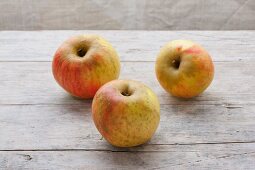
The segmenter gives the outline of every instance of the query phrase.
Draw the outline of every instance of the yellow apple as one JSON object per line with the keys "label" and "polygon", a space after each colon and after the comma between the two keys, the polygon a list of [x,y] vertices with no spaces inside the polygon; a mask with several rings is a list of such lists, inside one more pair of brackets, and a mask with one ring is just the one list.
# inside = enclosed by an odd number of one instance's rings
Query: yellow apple
{"label": "yellow apple", "polygon": [[174,96],[185,98],[190,98],[198,95],[204,91],[208,87],[212,81],[214,76],[214,66],[211,58],[207,51],[202,47],[196,43],[186,40],[175,40],[168,43],[161,49],[156,61],[155,68],[157,78],[162,87],[168,92]]}
{"label": "yellow apple", "polygon": [[98,90],[93,100],[92,107],[92,114],[94,122],[96,127],[104,138],[110,143],[115,146],[122,147],[130,147],[139,145],[144,143],[148,141],[152,136],[156,130],[158,126],[160,118],[160,107],[158,99],[154,92],[150,88],[143,84],[139,82],[130,80],[114,80],[107,83]]}
{"label": "yellow apple", "polygon": [[72,95],[77,97],[84,98],[92,98],[100,87],[106,83],[110,81],[118,78],[120,71],[120,63],[118,55],[114,48],[111,45],[111,44],[101,37],[96,35],[77,35],[79,36],[74,36],[65,41],[57,50],[54,56],[52,64],[52,69],[54,77],[58,84],[64,88],[68,92]]}

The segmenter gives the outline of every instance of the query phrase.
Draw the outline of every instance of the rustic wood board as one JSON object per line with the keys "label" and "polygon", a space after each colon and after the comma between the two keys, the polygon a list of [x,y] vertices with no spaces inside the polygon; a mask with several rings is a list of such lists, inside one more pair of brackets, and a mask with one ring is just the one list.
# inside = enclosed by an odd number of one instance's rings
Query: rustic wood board
{"label": "rustic wood board", "polygon": [[[156,79],[154,68],[154,62],[122,62],[121,74],[120,78],[125,79],[132,79],[144,82],[148,85],[158,94],[161,104],[209,104],[230,105],[255,104],[255,83],[251,83],[255,78],[255,61],[251,61],[247,62],[243,61],[235,61],[233,62],[215,62],[215,77],[210,87],[202,95],[190,100],[182,100],[172,97],[163,90]],[[0,69],[4,70],[1,74],[0,95],[5,97],[0,97],[0,104],[81,104],[85,101],[75,99],[65,93],[55,81],[51,71],[51,62],[0,62]]]}
{"label": "rustic wood board", "polygon": [[[11,105],[1,106],[0,117],[1,126],[0,124],[1,133],[0,150],[9,150],[64,149],[106,149],[110,146],[101,137],[95,127],[91,118],[91,114],[90,103],[82,105]],[[241,108],[227,108],[223,106],[207,105],[161,105],[161,118],[160,125],[157,132],[148,144],[157,145],[191,144],[208,143],[247,143],[255,142],[255,113],[254,115],[255,107],[246,105]]]}
{"label": "rustic wood board", "polygon": [[[179,31],[175,32],[161,31],[150,32],[146,31],[37,31],[33,32],[1,31],[0,37],[0,169],[135,169],[222,169],[254,169],[255,165],[255,73],[255,40],[255,32],[251,31],[224,32],[206,31]],[[133,148],[114,148],[103,139],[96,129],[91,118],[91,100],[81,100],[72,97],[62,90],[54,81],[51,71],[51,62],[54,52],[61,42],[68,37],[79,33],[93,33],[102,35],[108,39],[119,52],[122,63],[121,79],[133,79],[141,81],[150,86],[158,94],[161,105],[161,118],[160,125],[154,137],[145,145]],[[215,65],[215,77],[213,83],[202,95],[190,100],[183,100],[172,97],[163,90],[155,78],[154,65],[155,57],[159,49],[165,42],[176,38],[192,39],[205,46],[212,55]]]}
{"label": "rustic wood board", "polygon": [[27,31],[23,31],[19,32],[15,31],[0,31],[0,61],[51,61],[55,51],[62,42],[71,36],[79,34],[97,34],[102,36],[108,40],[116,49],[122,61],[155,61],[156,56],[158,53],[160,48],[166,43],[171,40],[178,39],[189,39],[197,42],[205,47],[211,55],[214,61],[227,61],[254,60],[255,48],[255,36],[254,31],[33,31],[35,32]]}
{"label": "rustic wood board", "polygon": [[128,170],[133,169],[147,169],[151,170],[158,169],[209,169],[230,169],[253,170],[255,165],[254,161],[255,151],[250,149],[255,147],[255,143],[251,144],[221,144],[208,146],[207,144],[197,145],[183,145],[185,146],[177,145],[152,146],[147,150],[141,149],[137,149],[122,151],[100,150],[102,151],[94,150],[80,150],[58,151],[4,151],[0,151],[0,169],[63,169],[124,169]]}

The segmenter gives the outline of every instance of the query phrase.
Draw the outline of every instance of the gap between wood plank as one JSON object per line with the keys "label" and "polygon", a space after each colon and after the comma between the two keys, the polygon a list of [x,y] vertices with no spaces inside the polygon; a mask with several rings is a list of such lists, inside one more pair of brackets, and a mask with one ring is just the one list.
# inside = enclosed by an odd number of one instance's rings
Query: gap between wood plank
{"label": "gap between wood plank", "polygon": [[[119,148],[115,147],[116,150],[112,149],[14,149],[16,150],[8,149],[0,150],[0,152],[6,151],[10,152],[14,152],[18,151],[21,152],[36,151],[34,152],[41,151],[46,151],[50,152],[61,151],[91,151],[108,152],[174,152],[172,151],[164,150],[166,151],[158,150],[136,150],[135,151],[136,147],[130,148]],[[146,146],[186,146],[203,145],[220,145],[237,144],[255,144],[255,141],[245,141],[243,142],[226,142],[204,143],[191,143],[183,144],[179,143],[173,144],[149,144]],[[143,146],[142,144],[141,146]],[[140,147],[139,145],[138,147]],[[133,150],[130,150],[131,149]]]}

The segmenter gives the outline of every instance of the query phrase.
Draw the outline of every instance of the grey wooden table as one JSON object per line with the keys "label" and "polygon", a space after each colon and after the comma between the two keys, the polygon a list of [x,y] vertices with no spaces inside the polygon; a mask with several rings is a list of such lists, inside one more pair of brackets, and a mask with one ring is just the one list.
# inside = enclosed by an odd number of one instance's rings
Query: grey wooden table
{"label": "grey wooden table", "polygon": [[[255,169],[255,50],[255,31],[217,32],[209,31],[155,31],[151,32],[143,31],[39,31],[31,32],[1,31],[0,36],[0,169],[144,169]],[[91,118],[91,100],[79,100],[71,97],[58,86],[53,78],[51,71],[51,62],[53,54],[62,41],[73,35],[82,33],[95,33],[101,35],[110,41],[119,53],[122,65],[121,74],[122,79],[133,79],[141,81],[150,86],[158,94],[161,105],[161,118],[160,125],[155,135],[149,143],[139,147],[123,149],[112,147],[103,139],[96,129]],[[154,64],[155,58],[161,46],[172,39],[191,39],[203,45],[211,54],[215,64],[215,77],[213,82],[206,92],[199,96],[190,100],[181,100],[170,96],[162,89],[156,79],[154,72]]]}

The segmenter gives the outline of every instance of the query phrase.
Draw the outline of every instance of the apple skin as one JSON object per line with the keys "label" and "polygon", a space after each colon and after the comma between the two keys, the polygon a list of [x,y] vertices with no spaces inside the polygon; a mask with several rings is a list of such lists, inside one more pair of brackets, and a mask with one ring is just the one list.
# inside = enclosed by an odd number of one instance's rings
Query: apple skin
{"label": "apple skin", "polygon": [[148,87],[142,83],[137,81],[129,80],[114,80],[109,82],[100,88],[97,92],[93,100],[92,105],[92,116],[96,127],[101,134],[108,142],[114,146],[121,147],[130,147],[140,145],[148,141],[152,137],[156,130],[158,126],[160,118],[160,107],[158,99],[154,92]]}
{"label": "apple skin", "polygon": [[114,48],[111,45],[111,44],[101,37],[96,35],[77,35],[79,36],[74,36],[65,41],[57,50],[54,56],[52,64],[52,69],[54,77],[58,84],[64,88],[68,92],[72,95],[77,97],[86,99],[93,98],[96,92],[100,87],[106,83],[119,77],[120,69],[120,63],[118,55]]}
{"label": "apple skin", "polygon": [[208,87],[212,81],[214,76],[214,66],[211,57],[205,49],[199,45],[191,41],[187,40],[175,40],[168,43],[161,49],[156,61],[155,67],[156,75],[158,80],[161,85],[166,91],[174,96],[184,98],[191,98],[198,95],[204,91]]}

